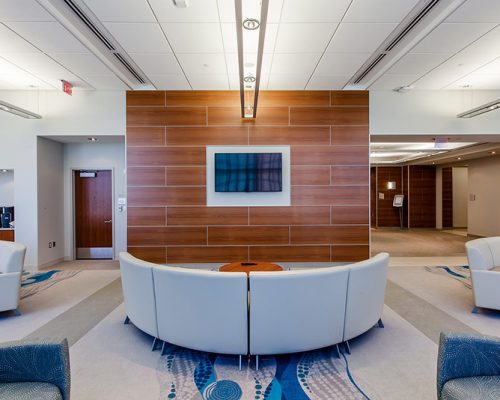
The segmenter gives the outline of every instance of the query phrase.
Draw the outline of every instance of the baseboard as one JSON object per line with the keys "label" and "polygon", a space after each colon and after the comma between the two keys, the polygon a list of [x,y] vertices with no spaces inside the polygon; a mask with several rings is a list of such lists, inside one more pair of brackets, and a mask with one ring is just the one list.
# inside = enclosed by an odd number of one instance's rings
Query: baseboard
{"label": "baseboard", "polygon": [[63,257],[56,259],[43,264],[38,265],[37,269],[40,270],[48,268],[61,262],[65,261],[65,258]]}

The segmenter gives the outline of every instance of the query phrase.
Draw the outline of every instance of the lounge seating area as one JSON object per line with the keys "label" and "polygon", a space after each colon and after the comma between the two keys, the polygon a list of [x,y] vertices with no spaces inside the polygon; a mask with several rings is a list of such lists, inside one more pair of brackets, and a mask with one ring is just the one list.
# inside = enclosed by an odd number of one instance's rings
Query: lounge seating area
{"label": "lounge seating area", "polygon": [[[273,272],[228,273],[164,266],[143,261],[123,252],[120,256],[120,264],[127,323],[131,321],[135,326],[153,337],[153,351],[158,340],[175,345],[206,352],[239,355],[251,355],[255,355],[258,369],[258,355],[264,355],[303,352],[345,343],[367,331],[377,324],[382,327],[382,314],[389,259],[389,254],[382,253],[368,260],[344,266],[308,270]],[[307,311],[315,307],[318,312],[312,313]]]}
{"label": "lounge seating area", "polygon": [[20,312],[18,308],[19,302],[19,296],[21,284],[21,277],[23,270],[26,251],[26,246],[21,244],[7,241],[0,241],[0,312],[13,310],[16,315],[20,315]]}

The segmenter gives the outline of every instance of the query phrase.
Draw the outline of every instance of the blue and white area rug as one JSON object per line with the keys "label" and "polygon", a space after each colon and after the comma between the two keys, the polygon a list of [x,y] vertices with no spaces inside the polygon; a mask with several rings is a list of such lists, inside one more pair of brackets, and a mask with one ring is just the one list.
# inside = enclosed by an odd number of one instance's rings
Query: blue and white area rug
{"label": "blue and white area rug", "polygon": [[254,364],[244,365],[241,372],[238,367],[238,358],[195,351],[171,345],[160,359],[157,370],[161,391],[160,399],[165,400],[173,399],[192,400],[319,400],[361,400],[367,398],[357,386],[350,374],[344,357],[338,358],[334,349],[330,348],[308,352],[286,355],[261,357],[259,361],[259,371],[255,370]]}
{"label": "blue and white area rug", "polygon": [[81,271],[75,270],[70,270],[66,271],[58,270],[51,270],[45,272],[30,274],[32,273],[24,273],[22,277],[20,297],[22,299],[29,297],[47,289],[62,281],[73,277]]}
{"label": "blue and white area rug", "polygon": [[427,271],[439,274],[461,282],[464,286],[470,289],[472,288],[472,284],[470,270],[468,266],[434,266],[432,267],[424,267]]}

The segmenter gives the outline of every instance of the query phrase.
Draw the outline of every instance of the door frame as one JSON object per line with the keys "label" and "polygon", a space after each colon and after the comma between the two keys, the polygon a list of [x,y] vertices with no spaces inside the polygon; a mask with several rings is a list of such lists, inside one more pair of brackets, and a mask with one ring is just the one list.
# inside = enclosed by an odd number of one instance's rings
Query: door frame
{"label": "door frame", "polygon": [[111,173],[112,216],[112,248],[113,260],[116,260],[116,256],[115,251],[116,247],[115,228],[115,171],[114,167],[70,167],[70,173],[71,189],[70,193],[71,215],[71,227],[69,230],[72,236],[70,242],[72,243],[71,250],[71,260],[76,260],[76,218],[75,195],[75,181],[74,177],[75,171],[87,170],[100,171],[110,171]]}

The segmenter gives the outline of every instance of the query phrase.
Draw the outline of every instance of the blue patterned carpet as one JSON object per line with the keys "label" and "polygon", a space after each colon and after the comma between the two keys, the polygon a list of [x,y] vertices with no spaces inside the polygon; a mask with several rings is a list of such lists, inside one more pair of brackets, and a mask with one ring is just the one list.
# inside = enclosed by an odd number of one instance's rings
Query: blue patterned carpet
{"label": "blue patterned carpet", "polygon": [[246,357],[242,371],[238,367],[238,357],[234,357],[200,352],[174,346],[170,346],[166,354],[160,358],[157,371],[161,389],[161,399],[204,400],[296,400],[319,399],[323,400],[348,399],[366,399],[349,379],[344,358],[337,358],[336,351],[331,348],[308,352],[274,357],[273,356],[260,357],[259,370],[255,370],[253,359],[251,365],[246,365]]}
{"label": "blue patterned carpet", "polygon": [[32,296],[51,287],[57,283],[75,276],[81,271],[75,270],[62,271],[60,270],[51,270],[38,273],[23,273],[21,286],[20,297],[22,299]]}

